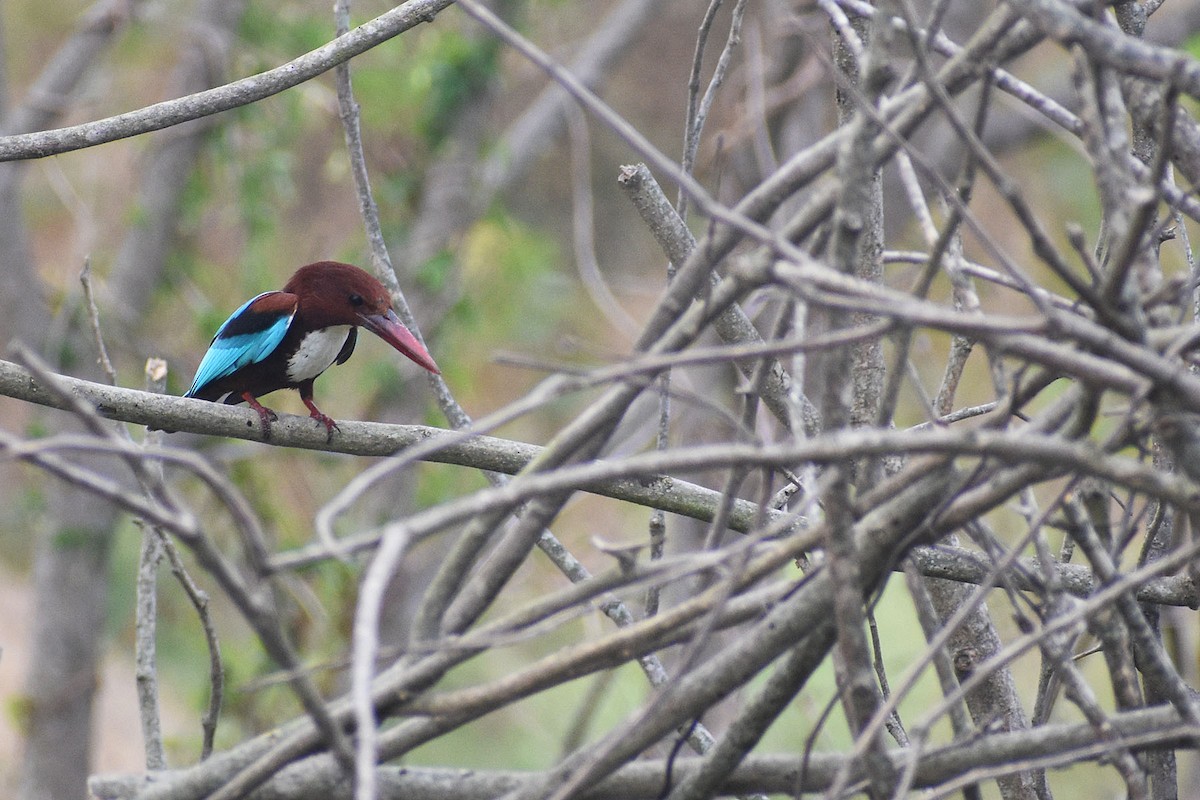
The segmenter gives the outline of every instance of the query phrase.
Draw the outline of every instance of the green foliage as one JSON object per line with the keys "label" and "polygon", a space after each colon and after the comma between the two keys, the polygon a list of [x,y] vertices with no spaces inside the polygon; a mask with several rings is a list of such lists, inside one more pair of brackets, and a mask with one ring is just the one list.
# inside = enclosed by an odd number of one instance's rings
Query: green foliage
{"label": "green foliage", "polygon": [[236,221],[243,229],[250,249],[265,247],[273,238],[279,224],[280,212],[297,198],[295,172],[297,165],[294,150],[305,123],[303,106],[299,93],[286,93],[273,102],[255,107],[257,113],[238,113],[236,123],[228,126],[214,144],[212,163],[214,170],[210,192],[234,192],[235,203],[229,209],[237,214]]}
{"label": "green foliage", "polygon": [[493,41],[472,39],[453,29],[437,27],[420,30],[419,35],[404,38],[404,46],[386,46],[355,62],[353,76],[356,95],[361,105],[364,126],[377,133],[387,133],[404,137],[416,135],[426,148],[435,148],[464,107],[495,72],[499,49]]}
{"label": "green foliage", "polygon": [[67,527],[57,528],[51,539],[51,545],[56,548],[94,548],[106,546],[101,538],[108,534],[100,533],[94,529],[85,527]]}
{"label": "green foliage", "polygon": [[265,684],[257,683],[265,677],[274,675],[278,670],[257,645],[257,639],[247,639],[244,646],[222,647],[227,687],[222,718],[249,732],[260,732],[275,726],[278,720],[301,712],[299,704],[286,682],[274,681]]}
{"label": "green foliage", "polygon": [[487,483],[481,473],[474,471],[465,471],[458,467],[431,463],[420,466],[420,476],[415,501],[415,505],[421,508],[431,507],[447,498],[466,494],[486,487]]}
{"label": "green foliage", "polygon": [[1182,45],[1182,49],[1187,53],[1194,58],[1200,58],[1200,32],[1193,34],[1186,38]]}
{"label": "green foliage", "polygon": [[273,470],[262,468],[262,462],[255,459],[246,459],[233,462],[229,469],[230,476],[247,498],[262,521],[264,528],[269,529],[275,526],[286,513],[278,495],[279,487],[278,477]]}
{"label": "green foliage", "polygon": [[[442,254],[417,271],[431,281],[453,281],[459,288],[442,291],[441,296],[455,298],[438,324],[435,341],[437,360],[460,402],[476,417],[517,396],[540,377],[534,371],[504,368],[481,370],[479,366],[493,360],[499,351],[523,352],[546,356],[554,352],[563,332],[588,324],[588,316],[580,314],[580,291],[569,275],[562,274],[558,244],[552,236],[497,208],[473,225],[456,245],[454,261]],[[561,420],[561,416],[543,407],[531,429],[509,429],[507,434],[538,441],[546,428]],[[578,405],[579,398],[570,398],[554,405],[565,411]],[[440,417],[435,417],[432,424],[442,424]]]}
{"label": "green foliage", "polygon": [[[135,635],[136,583],[142,536],[142,527],[126,517],[118,522],[113,534],[114,540],[109,564],[111,572],[107,596],[107,608],[106,617],[109,633],[129,640],[131,653]],[[163,625],[159,631],[160,635],[170,626]]]}
{"label": "green foliage", "polygon": [[457,275],[457,260],[455,254],[449,251],[442,251],[419,266],[412,277],[421,288],[431,293],[441,293],[447,288],[447,284]]}
{"label": "green foliage", "polygon": [[364,127],[379,135],[398,136],[402,141],[412,136],[412,122],[417,115],[427,89],[421,79],[422,70],[416,56],[410,51],[401,54],[399,46],[375,50],[370,57],[354,61],[352,77],[355,94],[361,106],[361,120]]}
{"label": "green foliage", "polygon": [[429,91],[424,110],[418,126],[430,143],[439,143],[462,110],[463,106],[486,85],[496,71],[499,48],[494,38],[470,39],[453,30],[445,29],[436,43],[435,57],[430,60],[428,85]]}
{"label": "green foliage", "polygon": [[25,429],[25,433],[28,438],[33,439],[45,438],[55,432],[50,429],[44,416],[35,416],[30,418],[29,422]]}
{"label": "green foliage", "polygon": [[12,694],[7,700],[4,709],[6,717],[16,730],[23,734],[27,733],[30,725],[34,701],[27,693]]}
{"label": "green foliage", "polygon": [[[32,559],[35,544],[42,535],[48,519],[46,492],[52,488],[49,483],[32,481],[22,487],[22,491],[10,493],[10,500],[0,512],[0,551],[5,567],[26,567]],[[38,424],[27,427],[42,429],[42,417],[34,417]],[[40,438],[46,435],[45,430],[37,434],[31,434],[29,438]]]}
{"label": "green foliage", "polygon": [[492,350],[494,342],[517,336],[524,341],[536,341],[546,336],[555,322],[567,311],[558,303],[546,302],[550,298],[560,298],[564,288],[552,266],[558,262],[557,246],[549,237],[511,216],[498,211],[478,222],[469,232],[459,248],[459,265],[464,285],[469,287],[454,308],[445,332],[454,341],[465,347],[472,343],[480,343]]}
{"label": "green foliage", "polygon": [[239,48],[240,57],[256,65],[248,71],[256,72],[278,65],[279,61],[293,58],[323,45],[333,38],[334,32],[332,17],[326,14],[313,14],[303,6],[267,3],[250,3],[242,17],[239,33],[243,46]]}
{"label": "green foliage", "polygon": [[[558,750],[566,732],[574,722],[595,676],[586,676],[506,706],[413,751],[410,756],[411,764],[535,770],[550,768],[559,754]],[[470,660],[451,671],[439,686],[446,690],[477,686],[528,668],[539,657],[587,638],[587,630],[596,620],[569,623],[535,647],[524,645],[492,650],[486,659]],[[644,673],[633,663],[619,667],[594,708],[591,731],[604,730],[620,722],[643,702],[649,690]],[[511,731],[521,731],[522,735],[512,736]]]}

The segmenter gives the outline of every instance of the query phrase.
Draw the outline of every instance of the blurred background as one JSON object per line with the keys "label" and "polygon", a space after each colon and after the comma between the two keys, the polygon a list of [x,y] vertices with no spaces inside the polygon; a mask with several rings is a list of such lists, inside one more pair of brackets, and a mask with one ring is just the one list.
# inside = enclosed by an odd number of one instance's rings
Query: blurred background
{"label": "blurred background", "polygon": [[[521,396],[549,371],[606,364],[627,354],[665,280],[666,261],[615,182],[619,166],[637,159],[625,144],[547,90],[543,75],[453,9],[351,62],[372,183],[401,285],[448,383],[467,412],[478,418]],[[154,134],[0,169],[0,341],[25,340],[67,374],[100,381],[79,275],[90,260],[101,326],[122,386],[141,387],[147,357],[167,359],[169,393],[182,394],[216,327],[247,297],[282,285],[297,266],[323,258],[369,264],[331,74],[244,108]],[[37,709],[54,700],[81,707],[71,726],[92,724],[93,740],[75,744],[83,761],[62,755],[63,786],[75,786],[77,765],[95,773],[143,768],[133,695],[133,584],[141,532],[127,517],[32,470],[0,461],[0,699],[0,794],[18,792],[24,740]],[[13,0],[0,7],[0,117],[6,134],[102,118],[274,67],[330,41],[335,27],[327,1]],[[697,177],[718,197],[731,203],[835,125],[827,20],[803,2],[752,2],[726,84],[717,94],[696,164]],[[679,156],[696,35],[707,4],[685,0],[498,0],[495,10],[582,77],[664,153]],[[642,674],[627,665],[610,678],[582,680],[512,707],[414,753],[412,763],[533,769],[554,763],[575,707],[599,697],[595,730],[633,709],[647,692]],[[233,476],[282,549],[311,540],[313,514],[364,467],[362,460],[176,434],[168,442],[199,451]],[[989,130],[991,145],[1047,219],[1078,222],[1094,234],[1098,207],[1089,167],[1071,141],[1011,102]],[[360,338],[356,358],[316,384],[320,407],[335,418],[446,425],[419,370],[374,340]],[[187,600],[168,587],[160,597],[160,653],[169,754],[175,765],[194,760],[207,690],[204,643]],[[216,609],[229,686],[217,746],[229,745],[293,715],[296,703],[249,632],[217,598]],[[298,576],[291,632],[307,657],[333,659],[346,649],[357,571],[331,563]],[[691,443],[727,440],[729,412],[737,408],[733,371],[724,366],[681,370],[673,437]],[[477,472],[424,464],[369,495],[345,523],[364,528],[484,484]],[[553,527],[595,569],[611,562],[589,542],[644,536],[647,510],[578,495]],[[445,544],[433,539],[412,554],[388,604],[390,636],[403,635],[413,602]],[[565,398],[499,429],[498,436],[544,443],[588,398]],[[70,424],[65,415],[0,398],[0,429],[31,438]],[[1069,105],[1069,82],[1062,53],[1038,49],[1016,66],[1017,72]],[[923,646],[907,605],[883,603],[879,612],[896,669]],[[973,205],[998,242],[1020,259],[1030,247],[982,183]],[[1166,5],[1151,22],[1146,35],[1183,45],[1200,18],[1200,3]],[[886,216],[889,250],[922,244],[902,195],[889,181]],[[639,451],[654,441],[653,402],[624,425],[614,447]],[[563,585],[562,575],[533,558],[519,577],[530,596]],[[933,126],[917,141],[951,175],[959,155]],[[803,696],[799,719],[814,721],[833,694],[828,675]],[[985,10],[952,3],[946,29],[960,42]],[[946,342],[927,337],[916,340],[913,357],[929,354],[927,380],[936,387]],[[220,531],[219,509],[200,487],[182,478],[178,489]],[[960,404],[991,398],[985,365],[971,365]],[[727,12],[715,24],[701,70],[707,80],[727,33]],[[774,730],[763,749],[797,750],[810,730]],[[584,617],[560,632],[565,642],[608,622]],[[267,400],[281,412],[306,413],[292,392]],[[1079,782],[1079,796],[1102,796],[1103,775],[1093,774]],[[391,7],[374,1],[354,4],[355,24]],[[671,520],[677,548],[697,533],[690,524]],[[895,266],[885,280],[907,287],[913,268]],[[341,686],[340,670],[319,672],[324,689]],[[911,397],[899,422],[924,419]],[[847,735],[840,721],[822,735],[839,744]],[[450,683],[480,680],[471,662]],[[92,723],[85,713],[92,690],[100,697]],[[537,650],[502,650],[518,664]],[[1163,250],[1168,266],[1183,264],[1182,252]],[[1014,301],[982,289],[984,304]],[[501,675],[507,666],[499,657],[485,666]]]}

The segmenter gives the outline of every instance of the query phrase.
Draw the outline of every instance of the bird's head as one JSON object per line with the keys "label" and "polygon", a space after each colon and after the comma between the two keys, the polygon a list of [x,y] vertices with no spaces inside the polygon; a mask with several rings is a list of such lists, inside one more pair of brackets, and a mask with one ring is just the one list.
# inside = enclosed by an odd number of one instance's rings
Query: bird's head
{"label": "bird's head", "polygon": [[295,294],[298,299],[297,313],[310,325],[317,328],[339,325],[361,326],[373,333],[413,361],[433,373],[440,374],[440,370],[426,349],[400,321],[392,309],[390,296],[385,287],[374,277],[360,268],[340,262],[323,261],[301,267],[285,285],[284,291]]}

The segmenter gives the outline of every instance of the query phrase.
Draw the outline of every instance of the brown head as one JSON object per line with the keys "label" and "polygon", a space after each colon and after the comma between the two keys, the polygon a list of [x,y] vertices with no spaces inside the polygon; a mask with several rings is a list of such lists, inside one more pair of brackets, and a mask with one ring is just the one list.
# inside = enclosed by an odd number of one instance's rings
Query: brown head
{"label": "brown head", "polygon": [[425,369],[440,374],[438,367],[426,349],[400,321],[392,309],[391,298],[387,290],[375,277],[355,266],[339,262],[321,261],[301,267],[288,281],[283,291],[297,296],[296,322],[311,330],[337,325],[361,326],[373,333]]}

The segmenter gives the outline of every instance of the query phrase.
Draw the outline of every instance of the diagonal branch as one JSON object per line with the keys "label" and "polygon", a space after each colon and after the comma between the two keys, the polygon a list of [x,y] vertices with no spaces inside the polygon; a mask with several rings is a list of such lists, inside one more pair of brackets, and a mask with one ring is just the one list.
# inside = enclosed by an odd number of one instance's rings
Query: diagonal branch
{"label": "diagonal branch", "polygon": [[303,83],[343,63],[424,22],[429,22],[441,11],[451,4],[452,0],[410,0],[403,4],[304,55],[271,70],[211,89],[103,119],[59,129],[0,137],[0,162],[40,158],[73,151],[146,133],[251,104]]}

